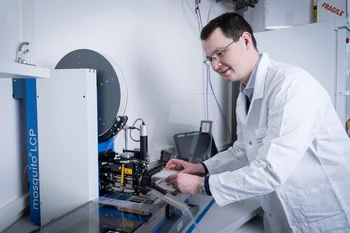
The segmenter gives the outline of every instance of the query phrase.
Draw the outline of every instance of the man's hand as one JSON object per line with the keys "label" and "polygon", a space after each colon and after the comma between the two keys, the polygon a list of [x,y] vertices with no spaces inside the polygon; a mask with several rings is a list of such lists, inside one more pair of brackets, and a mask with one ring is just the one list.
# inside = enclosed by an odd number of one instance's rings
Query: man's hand
{"label": "man's hand", "polygon": [[195,194],[199,193],[199,189],[200,185],[204,180],[204,177],[201,177],[193,175],[182,173],[177,173],[179,174],[174,174],[169,176],[164,180],[175,189],[177,189],[183,193],[188,194]]}
{"label": "man's hand", "polygon": [[202,164],[195,164],[187,162],[183,160],[175,159],[170,159],[172,160],[168,161],[165,167],[165,169],[172,170],[176,170],[180,171],[180,173],[196,174],[200,174],[205,173],[205,170]]}

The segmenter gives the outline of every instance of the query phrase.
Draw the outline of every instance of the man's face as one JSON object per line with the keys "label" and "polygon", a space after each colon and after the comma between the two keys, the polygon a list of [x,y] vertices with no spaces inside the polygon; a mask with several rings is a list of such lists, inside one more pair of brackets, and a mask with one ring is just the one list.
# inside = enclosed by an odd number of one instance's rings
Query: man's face
{"label": "man's face", "polygon": [[[238,41],[234,43],[232,38],[227,38],[225,36],[220,28],[216,28],[207,40],[204,40],[202,43],[203,47],[206,57],[211,57],[214,59],[211,63],[212,68],[223,77],[227,81],[239,81],[245,83],[246,79],[249,78],[249,63],[248,48],[245,39],[245,34],[239,37]],[[232,44],[229,43],[233,42]]]}

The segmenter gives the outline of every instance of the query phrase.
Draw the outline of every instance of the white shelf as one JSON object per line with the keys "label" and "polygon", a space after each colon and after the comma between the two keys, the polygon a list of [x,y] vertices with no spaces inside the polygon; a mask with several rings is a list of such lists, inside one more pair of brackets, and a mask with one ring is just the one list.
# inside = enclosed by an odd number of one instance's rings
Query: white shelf
{"label": "white shelf", "polygon": [[50,69],[24,64],[22,64],[14,62],[0,62],[0,79],[3,78],[49,78],[50,76]]}

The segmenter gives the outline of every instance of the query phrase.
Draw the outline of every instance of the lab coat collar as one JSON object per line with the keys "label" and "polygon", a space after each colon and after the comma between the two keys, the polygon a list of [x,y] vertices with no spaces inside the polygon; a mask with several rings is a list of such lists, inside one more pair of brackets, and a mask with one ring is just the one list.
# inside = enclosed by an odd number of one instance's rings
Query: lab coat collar
{"label": "lab coat collar", "polygon": [[254,100],[262,99],[264,94],[265,80],[266,80],[267,70],[270,62],[268,54],[264,53],[262,53],[262,55],[256,71],[256,78],[255,82],[253,98],[248,113],[246,113],[245,106],[246,103],[245,96],[242,92],[239,94],[237,102],[238,106],[238,116],[245,126],[245,124],[248,117],[253,108],[255,108],[259,106],[258,102]]}
{"label": "lab coat collar", "polygon": [[263,98],[264,93],[264,89],[267,71],[270,61],[268,54],[264,53],[262,53],[260,62],[258,64],[256,72],[256,77],[254,89],[253,98],[252,103],[254,100]]}
{"label": "lab coat collar", "polygon": [[253,94],[255,86],[255,82],[257,73],[257,68],[260,62],[262,56],[260,53],[257,63],[256,63],[252,73],[248,81],[247,85],[245,85],[241,83],[240,86],[240,91],[244,93],[249,99],[250,103],[251,102],[253,98]]}

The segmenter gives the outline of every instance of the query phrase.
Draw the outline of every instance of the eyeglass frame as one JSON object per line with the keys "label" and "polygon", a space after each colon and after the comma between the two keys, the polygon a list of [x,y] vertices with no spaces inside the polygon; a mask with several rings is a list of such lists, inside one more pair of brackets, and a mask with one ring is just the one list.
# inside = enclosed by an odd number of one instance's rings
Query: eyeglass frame
{"label": "eyeglass frame", "polygon": [[[211,65],[212,62],[218,58],[223,58],[225,56],[228,49],[230,45],[234,44],[233,43],[238,41],[239,39],[243,34],[243,33],[241,34],[235,39],[231,42],[224,48],[219,50],[216,50],[216,51],[213,56],[206,56],[206,58],[203,62],[207,65]],[[214,58],[216,59],[213,59]]]}

